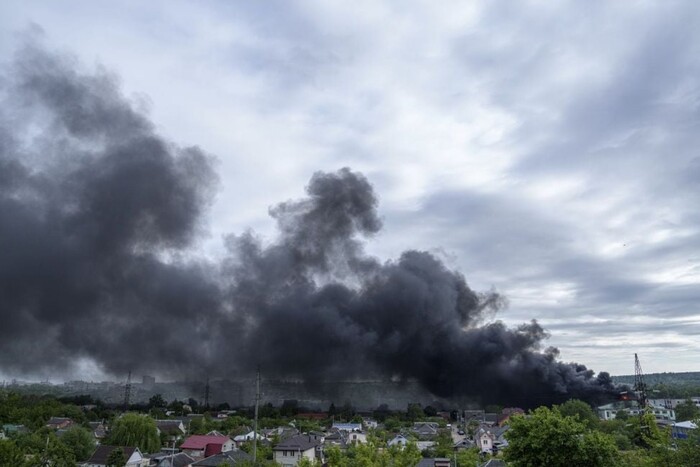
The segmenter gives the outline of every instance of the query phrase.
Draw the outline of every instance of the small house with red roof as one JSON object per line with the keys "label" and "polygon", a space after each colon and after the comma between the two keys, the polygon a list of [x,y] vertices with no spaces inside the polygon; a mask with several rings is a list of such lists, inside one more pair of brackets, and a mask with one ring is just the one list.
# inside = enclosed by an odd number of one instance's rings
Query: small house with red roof
{"label": "small house with red roof", "polygon": [[199,458],[209,457],[220,453],[230,451],[234,449],[234,443],[232,439],[227,436],[207,435],[194,435],[187,438],[180,447],[180,450],[192,457]]}

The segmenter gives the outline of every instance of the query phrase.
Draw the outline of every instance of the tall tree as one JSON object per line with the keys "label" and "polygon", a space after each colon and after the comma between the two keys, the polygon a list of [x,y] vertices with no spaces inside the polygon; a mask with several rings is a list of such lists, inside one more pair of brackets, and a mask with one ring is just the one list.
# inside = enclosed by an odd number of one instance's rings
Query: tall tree
{"label": "tall tree", "polygon": [[571,417],[565,417],[555,408],[540,407],[526,417],[519,414],[510,418],[510,428],[506,435],[509,444],[504,453],[505,460],[513,467],[539,466],[558,467],[608,467],[616,464],[619,455],[613,438],[602,433],[588,430],[584,424]]}
{"label": "tall tree", "polygon": [[592,429],[596,428],[599,422],[599,418],[592,409],[590,405],[578,399],[572,399],[558,406],[558,410],[562,415],[576,418],[587,427]]}
{"label": "tall tree", "polygon": [[24,461],[24,455],[21,449],[17,447],[13,440],[0,440],[0,465],[7,466],[19,466],[23,465]]}
{"label": "tall tree", "polygon": [[80,461],[88,459],[94,450],[95,448],[95,439],[92,433],[83,427],[75,426],[67,430],[60,439],[60,442],[66,446],[71,452],[74,455],[75,459]]}
{"label": "tall tree", "polygon": [[165,407],[167,406],[167,402],[166,402],[161,394],[154,394],[154,395],[150,397],[148,404],[149,408],[158,408]]}
{"label": "tall tree", "polygon": [[132,413],[127,413],[115,421],[109,436],[108,443],[113,445],[122,446],[136,446],[143,452],[154,452],[160,450],[160,440],[157,430],[155,421],[149,416]]}
{"label": "tall tree", "polygon": [[700,418],[700,410],[691,399],[687,399],[687,400],[677,405],[675,409],[676,421],[680,422],[681,421],[696,420]]}

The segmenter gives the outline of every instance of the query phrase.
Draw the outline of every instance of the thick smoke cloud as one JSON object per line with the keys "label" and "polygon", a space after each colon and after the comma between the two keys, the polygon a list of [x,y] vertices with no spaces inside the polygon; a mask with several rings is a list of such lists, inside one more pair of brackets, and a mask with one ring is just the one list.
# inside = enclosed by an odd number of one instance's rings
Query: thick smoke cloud
{"label": "thick smoke cloud", "polygon": [[218,308],[218,288],[205,276],[210,266],[178,260],[177,253],[197,236],[201,213],[206,207],[216,178],[207,155],[197,148],[179,148],[157,136],[150,121],[119,93],[115,77],[105,72],[82,74],[71,57],[51,54],[36,44],[30,44],[18,52],[16,61],[5,71],[2,83],[3,104],[0,119],[0,316],[0,366],[7,373],[67,369],[82,357],[95,359],[108,371],[120,374],[140,362],[172,367],[200,350],[196,345],[184,346],[190,332],[196,332],[203,310]]}
{"label": "thick smoke cloud", "polygon": [[333,173],[316,173],[309,182],[306,199],[282,203],[269,210],[278,225],[279,237],[266,245],[251,232],[227,238],[228,255],[219,265],[194,260],[189,250],[201,230],[200,222],[217,182],[210,157],[197,148],[181,148],[159,137],[147,117],[120,93],[115,77],[104,71],[84,73],[71,57],[49,53],[34,43],[20,52],[2,80],[4,100],[0,117],[0,319],[0,368],[6,372],[61,371],[82,358],[96,361],[106,371],[121,375],[130,369],[171,374],[249,375],[259,364],[269,376],[313,381],[370,378],[414,379],[438,397],[463,397],[528,406],[579,397],[591,400],[607,395],[613,390],[608,374],[597,375],[580,365],[558,362],[556,349],[541,349],[547,334],[534,320],[515,329],[487,320],[506,303],[496,292],[478,293],[470,289],[464,277],[427,252],[407,251],[395,260],[383,263],[363,252],[363,242],[381,229],[378,201],[370,183],[361,175],[345,168]]}
{"label": "thick smoke cloud", "polygon": [[228,239],[231,253],[226,272],[233,280],[229,296],[234,328],[244,322],[238,353],[248,357],[243,361],[258,364],[277,375],[302,377],[307,381],[376,375],[418,380],[433,394],[443,397],[471,395],[486,401],[511,402],[526,406],[578,397],[590,400],[602,398],[614,391],[609,376],[603,372],[597,377],[583,366],[556,361],[557,349],[539,350],[547,334],[536,321],[509,330],[502,322],[482,323],[505,303],[497,293],[477,293],[470,289],[462,275],[448,269],[435,257],[427,252],[407,251],[397,260],[383,264],[363,254],[360,238],[377,232],[380,226],[373,189],[363,176],[344,168],[336,173],[316,173],[307,188],[309,197],[301,201],[283,203],[271,211],[279,223],[280,236],[276,242],[265,247],[250,234]]}

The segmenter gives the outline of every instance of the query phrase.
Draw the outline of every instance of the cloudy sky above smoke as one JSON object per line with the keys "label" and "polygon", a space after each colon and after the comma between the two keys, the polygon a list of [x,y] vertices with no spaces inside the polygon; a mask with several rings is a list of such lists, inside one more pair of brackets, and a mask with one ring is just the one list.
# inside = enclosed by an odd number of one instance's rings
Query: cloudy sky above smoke
{"label": "cloudy sky above smoke", "polygon": [[272,239],[275,225],[267,209],[282,200],[300,198],[313,172],[348,166],[365,174],[379,198],[383,227],[366,248],[381,259],[398,257],[402,251],[413,248],[433,251],[464,274],[473,290],[495,289],[508,297],[510,306],[498,314],[506,323],[518,324],[535,318],[552,333],[549,343],[560,348],[562,356],[614,374],[632,372],[632,352],[640,353],[646,371],[700,370],[700,219],[697,206],[700,192],[699,118],[700,94],[700,6],[695,2],[568,2],[473,2],[468,5],[422,2],[393,6],[388,3],[260,2],[63,2],[59,4],[19,1],[0,5],[0,61],[7,66],[34,23],[44,30],[46,44],[73,53],[89,69],[100,63],[119,75],[123,91],[147,108],[158,133],[184,147],[196,144],[216,156],[220,190],[205,219],[209,234],[198,241],[197,253],[213,258],[224,253],[222,235],[250,227]]}

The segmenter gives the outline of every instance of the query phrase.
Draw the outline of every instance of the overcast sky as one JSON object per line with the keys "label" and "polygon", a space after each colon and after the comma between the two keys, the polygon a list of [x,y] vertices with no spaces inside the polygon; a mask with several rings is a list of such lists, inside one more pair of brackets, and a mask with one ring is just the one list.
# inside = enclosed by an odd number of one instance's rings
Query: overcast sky
{"label": "overcast sky", "polygon": [[217,158],[222,187],[210,212],[207,237],[199,250],[213,256],[222,251],[222,235],[251,228],[268,236],[274,234],[267,208],[280,201],[301,196],[312,173],[348,166],[367,175],[378,193],[385,228],[368,245],[369,252],[388,260],[410,248],[437,252],[477,290],[497,289],[508,297],[510,306],[497,317],[512,325],[536,318],[551,333],[550,344],[560,347],[562,358],[616,374],[633,373],[633,353],[639,352],[645,371],[700,371],[700,71],[700,3],[695,1],[471,2],[179,1],[43,2],[20,0],[0,3],[0,63],[7,65],[28,29],[42,28],[49,47],[75,54],[87,70],[102,66],[119,75],[125,94],[147,108],[160,133],[181,145],[197,145]]}

